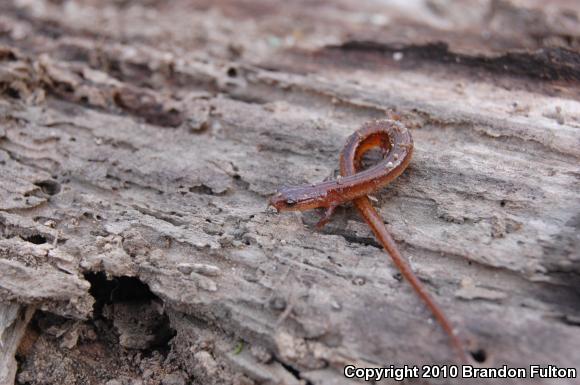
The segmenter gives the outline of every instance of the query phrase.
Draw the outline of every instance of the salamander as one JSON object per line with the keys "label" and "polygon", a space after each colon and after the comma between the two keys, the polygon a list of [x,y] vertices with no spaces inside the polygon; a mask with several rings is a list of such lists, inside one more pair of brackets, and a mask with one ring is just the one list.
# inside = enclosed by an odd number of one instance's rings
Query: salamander
{"label": "salamander", "polygon": [[[465,348],[450,321],[414,273],[407,261],[402,257],[392,237],[385,227],[382,219],[370,202],[368,195],[387,185],[400,175],[409,165],[413,152],[413,140],[410,132],[401,122],[394,120],[380,120],[366,123],[348,138],[340,155],[340,174],[335,180],[327,181],[316,184],[281,188],[270,200],[270,204],[278,211],[301,211],[325,207],[326,213],[318,224],[319,228],[327,222],[338,205],[352,201],[358,212],[370,227],[375,236],[390,256],[402,275],[410,284],[432,313],[447,335],[461,362],[468,362]],[[365,153],[377,147],[383,150],[386,155],[375,166],[362,170],[362,158]]]}

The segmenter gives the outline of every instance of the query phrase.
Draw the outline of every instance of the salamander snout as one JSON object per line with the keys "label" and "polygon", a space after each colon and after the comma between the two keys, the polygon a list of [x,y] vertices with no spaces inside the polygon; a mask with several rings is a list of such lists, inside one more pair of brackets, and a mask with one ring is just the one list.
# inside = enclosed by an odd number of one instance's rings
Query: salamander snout
{"label": "salamander snout", "polygon": [[269,205],[273,207],[278,211],[286,211],[291,210],[297,204],[296,200],[288,196],[281,191],[278,191],[275,195],[271,197],[269,201]]}

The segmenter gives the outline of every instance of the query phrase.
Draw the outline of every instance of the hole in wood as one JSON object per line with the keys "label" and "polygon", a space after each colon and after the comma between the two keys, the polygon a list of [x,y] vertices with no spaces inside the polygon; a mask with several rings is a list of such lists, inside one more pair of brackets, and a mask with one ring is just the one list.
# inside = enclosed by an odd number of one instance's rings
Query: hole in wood
{"label": "hole in wood", "polygon": [[485,362],[487,358],[487,354],[485,350],[481,349],[476,349],[478,350],[472,351],[470,352],[472,357],[476,362],[481,363]]}
{"label": "hole in wood", "polygon": [[37,186],[41,188],[42,192],[48,195],[55,195],[59,193],[61,189],[61,187],[59,183],[55,181],[49,180],[45,180],[39,182],[33,183]]}
{"label": "hole in wood", "polygon": [[34,244],[43,244],[47,242],[47,239],[43,236],[39,234],[35,234],[27,237],[23,237],[23,239]]}

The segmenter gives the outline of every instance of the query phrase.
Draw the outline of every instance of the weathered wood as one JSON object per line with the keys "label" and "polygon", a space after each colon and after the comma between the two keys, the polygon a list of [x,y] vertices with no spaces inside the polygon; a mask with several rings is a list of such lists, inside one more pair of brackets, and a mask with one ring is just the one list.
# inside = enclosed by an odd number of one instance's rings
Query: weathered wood
{"label": "weathered wood", "polygon": [[15,357],[16,352],[26,328],[34,313],[34,307],[28,306],[22,306],[14,303],[10,304],[0,304],[0,384],[5,385],[13,384],[17,369],[17,363]]}
{"label": "weathered wood", "polygon": [[[470,343],[482,365],[526,366],[533,363],[579,368],[580,184],[580,14],[575,2],[559,1],[543,8],[534,1],[485,1],[468,5],[416,1],[389,7],[379,2],[287,3],[251,1],[186,2],[5,1],[0,6],[0,230],[0,301],[40,309],[27,336],[17,383],[157,384],[348,383],[341,373],[345,364],[376,366],[448,362],[454,358],[447,339],[354,211],[344,207],[323,231],[315,231],[316,213],[277,214],[266,209],[267,198],[280,185],[317,182],[335,174],[342,141],[364,121],[396,113],[412,131],[416,148],[410,168],[388,188],[377,193],[377,207],[411,265]],[[529,383],[560,384],[567,382],[536,378]],[[16,325],[22,333],[28,321]]]}

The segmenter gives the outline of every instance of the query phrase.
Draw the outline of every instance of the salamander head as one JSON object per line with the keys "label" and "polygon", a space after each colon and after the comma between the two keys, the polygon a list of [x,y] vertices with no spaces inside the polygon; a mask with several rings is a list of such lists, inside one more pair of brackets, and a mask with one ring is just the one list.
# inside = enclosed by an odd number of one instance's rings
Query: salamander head
{"label": "salamander head", "polygon": [[278,211],[294,211],[298,210],[300,211],[315,208],[320,206],[318,202],[320,196],[317,194],[309,192],[303,187],[296,187],[294,188],[285,188],[277,191],[277,192],[274,196],[270,198],[269,205],[273,206]]}

